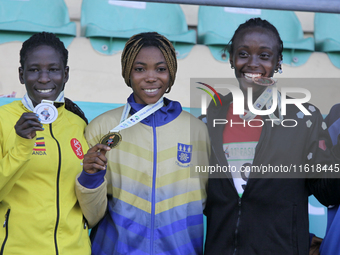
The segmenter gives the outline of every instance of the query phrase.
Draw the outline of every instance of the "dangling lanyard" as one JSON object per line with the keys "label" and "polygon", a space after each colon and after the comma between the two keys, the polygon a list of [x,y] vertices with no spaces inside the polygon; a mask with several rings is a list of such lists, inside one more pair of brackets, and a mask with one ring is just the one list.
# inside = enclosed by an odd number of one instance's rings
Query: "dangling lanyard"
{"label": "dangling lanyard", "polygon": [[34,107],[32,102],[27,93],[24,96],[21,101],[22,101],[23,105],[29,110],[39,115],[40,120],[41,118],[41,123],[46,124],[52,123],[53,122],[57,119],[58,115],[58,111],[56,107],[54,105],[55,102],[58,103],[64,103],[64,91],[62,91],[59,95],[55,101],[46,100],[43,99],[39,104]]}
{"label": "dangling lanyard", "polygon": [[[269,86],[271,87],[267,87],[265,91],[259,96],[253,105],[253,107],[257,110],[261,110],[265,105],[268,110],[272,107],[273,103],[273,97],[272,92],[273,94],[273,88],[276,88],[276,86]],[[277,95],[277,105],[278,109],[279,117],[276,117],[274,113],[272,113],[268,115],[270,119],[272,119],[274,124],[278,125],[282,122],[283,118],[282,114],[281,113],[281,95],[276,89]],[[243,115],[240,115],[240,118],[246,121],[253,120],[256,116],[256,114],[255,114],[250,111],[245,110],[247,114]]]}
{"label": "dangling lanyard", "polygon": [[119,125],[118,125],[114,128],[110,130],[108,134],[101,138],[100,143],[108,146],[112,148],[116,147],[121,142],[122,138],[120,131],[124,129],[129,128],[135,125],[155,112],[159,109],[164,105],[164,101],[162,96],[155,104],[151,104],[147,105],[137,112],[130,117],[128,119],[128,115],[130,111],[131,107],[129,103],[125,104]]}

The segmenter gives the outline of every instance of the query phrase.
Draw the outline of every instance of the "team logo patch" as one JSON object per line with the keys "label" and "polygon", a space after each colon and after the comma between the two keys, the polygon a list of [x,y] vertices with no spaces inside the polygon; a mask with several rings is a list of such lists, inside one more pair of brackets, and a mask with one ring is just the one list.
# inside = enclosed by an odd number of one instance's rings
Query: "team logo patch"
{"label": "team logo patch", "polygon": [[83,159],[84,158],[84,154],[83,152],[81,143],[75,138],[74,138],[70,141],[71,145],[71,146],[74,152],[79,159]]}
{"label": "team logo patch", "polygon": [[192,145],[189,145],[178,143],[177,149],[177,162],[176,162],[179,166],[184,167],[188,167],[190,166],[192,151]]}
{"label": "team logo patch", "polygon": [[32,155],[47,155],[46,152],[44,137],[38,137],[37,139],[36,137],[36,142],[35,142],[33,150]]}

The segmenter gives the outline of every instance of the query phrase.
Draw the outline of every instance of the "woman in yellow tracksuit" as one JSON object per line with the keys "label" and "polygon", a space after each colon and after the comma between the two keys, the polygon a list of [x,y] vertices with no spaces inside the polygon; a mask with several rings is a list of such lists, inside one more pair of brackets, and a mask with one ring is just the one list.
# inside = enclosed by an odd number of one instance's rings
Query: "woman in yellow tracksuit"
{"label": "woman in yellow tracksuit", "polygon": [[69,76],[69,69],[67,65],[68,53],[63,44],[54,34],[42,32],[34,35],[23,44],[20,54],[19,78],[21,83],[25,85],[27,92],[21,101],[15,101],[7,105],[0,107],[0,220],[3,224],[0,228],[0,255],[15,254],[35,255],[40,254],[63,254],[78,255],[90,254],[90,244],[87,225],[84,219],[74,191],[74,181],[76,176],[82,169],[83,152],[88,149],[84,136],[84,131],[87,121],[81,110],[68,99],[64,98],[64,88]]}

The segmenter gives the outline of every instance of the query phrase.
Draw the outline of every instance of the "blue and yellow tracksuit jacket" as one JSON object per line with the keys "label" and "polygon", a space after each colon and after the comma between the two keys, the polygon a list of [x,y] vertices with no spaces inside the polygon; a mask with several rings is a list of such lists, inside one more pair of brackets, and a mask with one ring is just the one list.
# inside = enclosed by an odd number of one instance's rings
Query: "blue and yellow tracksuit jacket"
{"label": "blue and yellow tracksuit jacket", "polygon": [[[78,179],[77,188],[77,195],[85,216],[91,225],[95,225],[104,215],[104,217],[92,231],[92,254],[203,254],[203,210],[206,198],[206,176],[201,176],[195,172],[195,166],[207,165],[210,145],[206,127],[204,123],[182,110],[181,105],[177,102],[165,99],[165,106],[139,123],[127,129],[121,130],[122,140],[119,146],[106,153],[108,161],[107,170],[91,175],[83,172]],[[99,116],[90,123],[86,130],[86,137],[90,147],[99,142],[100,138],[106,134],[119,123],[123,109],[122,107],[107,112]],[[132,108],[129,114],[133,114],[145,106],[135,103],[132,94],[128,100]]]}
{"label": "blue and yellow tracksuit jacket", "polygon": [[7,105],[0,107],[0,219],[1,223],[0,230],[0,254],[23,254],[27,255],[46,254],[67,254],[78,255],[90,254],[90,243],[87,227],[75,194],[74,183],[76,176],[82,169],[81,165],[83,153],[87,151],[88,147],[84,137],[84,131],[86,124],[83,120],[62,106],[58,108],[58,117],[55,122],[43,125],[44,131],[37,132],[36,137],[32,139],[22,138],[16,134],[14,126],[23,113],[28,111],[20,101],[15,101]]}

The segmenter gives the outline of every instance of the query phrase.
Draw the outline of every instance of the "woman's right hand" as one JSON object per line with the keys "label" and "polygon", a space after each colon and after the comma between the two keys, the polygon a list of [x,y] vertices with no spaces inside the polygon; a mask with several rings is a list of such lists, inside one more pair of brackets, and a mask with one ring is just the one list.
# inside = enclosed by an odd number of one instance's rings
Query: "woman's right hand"
{"label": "woman's right hand", "polygon": [[36,135],[36,131],[43,131],[42,125],[40,122],[39,117],[34,113],[30,112],[27,112],[23,113],[19,120],[17,122],[14,128],[15,128],[17,134],[22,137],[28,139],[33,139]]}
{"label": "woman's right hand", "polygon": [[84,156],[83,163],[83,167],[84,171],[90,174],[92,174],[96,173],[101,170],[105,170],[106,168],[107,163],[107,159],[105,156],[106,152],[111,150],[112,149],[108,146],[101,144],[96,144],[96,145],[89,149],[87,153]]}

